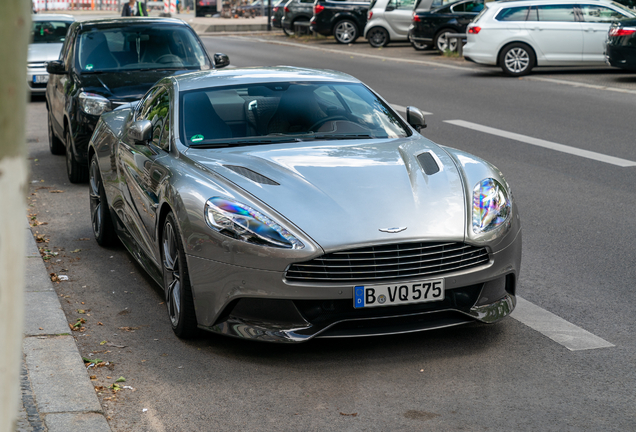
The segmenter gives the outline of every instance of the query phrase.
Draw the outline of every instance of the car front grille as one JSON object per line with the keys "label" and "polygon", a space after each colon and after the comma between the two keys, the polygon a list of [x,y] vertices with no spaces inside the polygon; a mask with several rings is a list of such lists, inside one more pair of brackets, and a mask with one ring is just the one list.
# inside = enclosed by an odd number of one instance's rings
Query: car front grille
{"label": "car front grille", "polygon": [[488,252],[485,247],[479,247],[457,242],[417,242],[374,246],[330,253],[306,262],[291,264],[285,275],[287,281],[304,282],[333,283],[351,281],[382,281],[434,275],[473,268],[488,263],[490,259]]}

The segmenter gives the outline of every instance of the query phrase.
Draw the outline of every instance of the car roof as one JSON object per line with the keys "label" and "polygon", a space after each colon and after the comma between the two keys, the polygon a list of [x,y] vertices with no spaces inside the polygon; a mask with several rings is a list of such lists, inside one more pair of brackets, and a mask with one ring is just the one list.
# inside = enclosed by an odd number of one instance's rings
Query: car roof
{"label": "car roof", "polygon": [[[493,2],[485,3],[490,7],[494,7],[521,6],[531,5],[552,4],[577,4],[581,3],[581,0],[502,0]],[[611,0],[585,0],[585,3],[594,4],[606,4],[604,5],[615,3]]]}
{"label": "car roof", "polygon": [[95,19],[78,22],[82,27],[102,27],[106,28],[111,27],[116,27],[124,25],[159,25],[164,24],[179,25],[183,25],[187,26],[187,23],[180,19],[159,17],[124,17],[120,18],[115,18]]}
{"label": "car roof", "polygon": [[337,71],[313,69],[284,66],[268,67],[230,68],[204,71],[199,71],[171,76],[164,80],[170,80],[177,84],[180,91],[185,91],[213,87],[221,87],[235,85],[280,82],[314,82],[318,81],[360,83],[360,81],[349,75]]}
{"label": "car roof", "polygon": [[71,22],[75,21],[74,16],[65,14],[33,14],[32,17],[32,21],[64,21]]}

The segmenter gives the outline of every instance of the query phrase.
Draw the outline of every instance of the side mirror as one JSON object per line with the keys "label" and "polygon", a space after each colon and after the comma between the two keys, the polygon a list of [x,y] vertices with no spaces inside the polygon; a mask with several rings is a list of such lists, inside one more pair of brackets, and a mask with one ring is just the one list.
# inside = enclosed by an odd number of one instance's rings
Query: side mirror
{"label": "side mirror", "polygon": [[422,129],[427,127],[424,115],[421,110],[417,108],[412,106],[408,106],[406,110],[406,119],[409,124],[418,132]]}
{"label": "side mirror", "polygon": [[146,144],[152,139],[152,125],[151,121],[147,120],[141,120],[132,123],[128,131],[128,136],[137,143],[141,143]]}
{"label": "side mirror", "polygon": [[229,57],[225,54],[221,53],[216,53],[213,55],[214,67],[218,69],[228,66],[230,63]]}
{"label": "side mirror", "polygon": [[52,75],[61,75],[66,74],[65,66],[64,65],[63,61],[59,60],[55,60],[55,61],[48,62],[46,68],[47,72]]}

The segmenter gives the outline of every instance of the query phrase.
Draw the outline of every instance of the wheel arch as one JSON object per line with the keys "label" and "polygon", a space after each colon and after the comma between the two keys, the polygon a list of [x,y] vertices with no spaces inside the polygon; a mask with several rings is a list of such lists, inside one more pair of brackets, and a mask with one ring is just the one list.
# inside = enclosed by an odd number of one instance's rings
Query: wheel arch
{"label": "wheel arch", "polygon": [[539,65],[538,64],[538,58],[537,53],[533,46],[531,44],[524,40],[514,40],[512,41],[507,42],[497,51],[496,60],[496,66],[501,67],[500,59],[501,57],[502,52],[509,46],[517,43],[525,45],[531,50],[534,56],[535,60],[535,66]]}

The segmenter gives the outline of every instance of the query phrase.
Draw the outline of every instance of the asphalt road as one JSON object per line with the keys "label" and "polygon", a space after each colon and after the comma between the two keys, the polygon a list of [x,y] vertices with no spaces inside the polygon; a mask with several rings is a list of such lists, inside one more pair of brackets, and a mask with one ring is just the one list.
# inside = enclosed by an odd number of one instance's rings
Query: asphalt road
{"label": "asphalt road", "polygon": [[[96,386],[109,386],[121,375],[134,390],[100,390],[100,399],[114,431],[615,431],[634,430],[636,423],[636,346],[634,305],[636,301],[633,235],[636,231],[636,166],[620,166],[636,160],[633,119],[636,103],[636,75],[600,70],[550,70],[522,79],[505,78],[495,69],[486,69],[455,59],[440,59],[431,55],[407,53],[408,46],[371,50],[366,43],[342,48],[329,41],[303,42],[297,47],[239,37],[203,38],[209,52],[227,52],[234,66],[289,65],[338,69],[360,78],[396,106],[414,105],[430,113],[424,135],[436,142],[469,151],[494,163],[507,177],[522,214],[524,250],[519,296],[615,346],[574,351],[514,317],[495,325],[471,325],[410,335],[340,340],[317,340],[293,347],[248,342],[207,334],[193,341],[180,341],[171,331],[160,289],[151,282],[122,247],[101,249],[93,239],[88,210],[88,186],[68,184],[63,158],[48,153],[46,130],[46,110],[42,99],[35,99],[28,107],[27,133],[32,169],[30,210],[45,241],[40,245],[58,254],[48,259],[51,273],[68,275],[71,280],[56,285],[69,321],[85,318],[84,332],[74,332],[82,356],[111,361],[111,365],[90,370]],[[473,130],[486,125],[487,132]]]}

